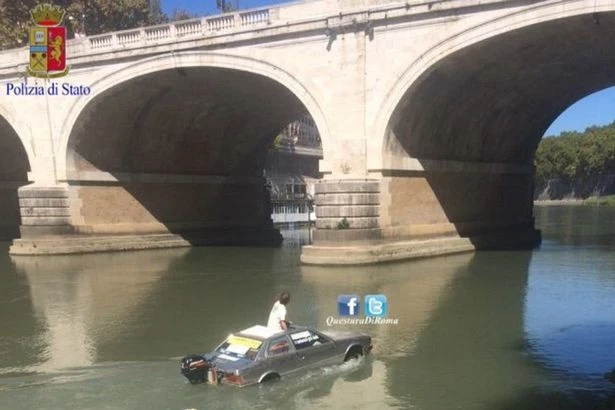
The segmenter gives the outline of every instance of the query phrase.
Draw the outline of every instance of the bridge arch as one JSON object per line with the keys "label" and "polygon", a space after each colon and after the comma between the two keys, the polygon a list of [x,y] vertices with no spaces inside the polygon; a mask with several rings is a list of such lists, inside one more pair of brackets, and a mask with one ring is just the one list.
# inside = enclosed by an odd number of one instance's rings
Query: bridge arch
{"label": "bridge arch", "polygon": [[[566,8],[559,3],[542,3],[472,27],[444,40],[413,62],[390,89],[385,97],[373,124],[372,133],[376,139],[373,144],[374,149],[368,161],[369,169],[391,169],[405,167],[395,156],[425,159],[531,164],[533,154],[542,135],[555,118],[571,104],[583,97],[615,83],[614,77],[596,75],[602,60],[607,72],[607,44],[615,39],[615,35],[610,27],[615,19],[615,2],[582,1],[566,2]],[[461,128],[486,139],[486,135],[498,135],[510,145],[503,144],[501,152],[522,149],[509,144],[519,135],[532,136],[520,158],[511,158],[492,152],[490,156],[478,151],[485,147],[474,146],[469,150],[460,146],[451,147],[450,154],[454,150],[464,155],[438,155],[416,146],[419,139],[426,141],[428,135],[450,136],[454,132],[452,124],[448,129],[438,128],[450,123],[449,116],[463,105],[470,106],[481,118],[472,122],[472,130]],[[503,87],[493,87],[496,79],[484,73],[501,74],[500,83],[507,84],[505,89],[517,98],[512,101],[504,101],[495,94]],[[581,59],[592,59],[594,80],[578,81],[587,76],[587,72],[579,71]],[[525,110],[531,116],[531,126],[522,131],[515,128],[522,122],[514,115]],[[599,37],[603,39],[593,57],[582,47]],[[397,135],[402,127],[413,134],[414,144],[400,142],[404,137]],[[515,67],[517,72],[501,70],[511,59],[524,61]],[[588,30],[581,36],[567,36],[583,24]],[[400,125],[400,119],[415,110],[414,120]],[[505,131],[494,133],[488,123],[510,132],[510,138],[504,137]],[[537,92],[545,93],[541,100],[528,103]],[[551,54],[541,52],[549,42]],[[564,51],[577,50],[563,59]],[[537,60],[533,62],[526,57],[533,53]],[[554,84],[559,84],[548,92],[543,91]],[[425,108],[425,101],[432,100],[433,104]],[[471,95],[475,96],[470,101],[461,99]],[[458,123],[464,119],[459,109]],[[442,141],[432,141],[433,145],[443,145]],[[558,70],[567,76],[556,76]],[[464,83],[474,90],[464,89]],[[417,168],[411,160],[410,168]],[[564,23],[574,27],[566,29]],[[566,42],[568,48],[560,46]],[[551,37],[544,36],[545,30]],[[575,88],[574,83],[582,85]]]}
{"label": "bridge arch", "polygon": [[[263,172],[268,149],[282,128],[306,111],[313,116],[321,135],[326,156],[328,133],[323,113],[309,91],[293,77],[271,65],[248,58],[200,52],[185,52],[156,57],[132,63],[105,77],[101,76],[91,85],[92,96],[78,99],[65,124],[59,156],[58,174],[68,182],[72,193],[71,212],[73,228],[79,233],[178,233],[194,244],[211,243],[234,229],[222,243],[253,242],[246,236],[278,241],[279,235],[271,226],[271,213],[264,183]],[[185,232],[199,232],[196,237]]]}
{"label": "bridge arch", "polygon": [[25,159],[27,160],[27,164],[28,171],[30,171],[35,162],[36,157],[33,145],[27,143],[27,140],[31,138],[31,130],[24,126],[24,121],[20,122],[16,112],[16,106],[0,104],[0,118],[10,127],[11,131],[18,139],[23,151],[20,155],[25,154]]}
{"label": "bridge arch", "polygon": [[[388,94],[375,124],[374,135],[381,139],[368,168],[382,171],[389,195],[384,198],[381,223],[403,232],[414,232],[428,224],[433,235],[456,234],[471,238],[475,247],[488,246],[518,239],[522,246],[534,246],[538,238],[534,229],[533,210],[533,157],[542,135],[557,116],[573,102],[595,91],[615,84],[615,72],[607,68],[615,65],[615,55],[609,52],[615,40],[615,2],[599,4],[577,0],[562,7],[561,3],[539,4],[463,31],[443,41],[412,63]],[[485,236],[495,234],[486,242]]]}
{"label": "bridge arch", "polygon": [[66,116],[59,133],[61,139],[57,149],[58,179],[67,179],[67,158],[70,136],[79,117],[87,106],[105,91],[141,76],[167,70],[178,70],[190,68],[217,68],[249,73],[267,78],[281,85],[291,92],[305,108],[313,119],[318,129],[322,145],[324,159],[332,157],[333,149],[333,143],[325,115],[319,104],[308,87],[291,74],[275,65],[263,61],[248,57],[202,51],[191,51],[166,54],[145,59],[129,64],[117,71],[101,70],[98,78],[91,82],[90,87],[92,91],[89,96],[79,97]]}
{"label": "bridge arch", "polygon": [[17,191],[19,187],[28,184],[28,173],[31,169],[30,162],[31,154],[21,139],[15,126],[15,120],[7,108],[0,106],[0,240],[8,240],[20,237],[19,228],[21,224],[21,218],[19,200]]}

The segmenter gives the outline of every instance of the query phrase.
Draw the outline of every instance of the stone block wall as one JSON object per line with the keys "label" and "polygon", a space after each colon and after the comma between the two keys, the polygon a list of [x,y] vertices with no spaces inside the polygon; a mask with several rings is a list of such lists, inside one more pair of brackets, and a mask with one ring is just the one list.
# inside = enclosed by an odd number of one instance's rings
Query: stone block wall
{"label": "stone block wall", "polygon": [[458,233],[464,235],[510,226],[524,225],[533,222],[531,197],[532,193],[532,176],[525,174],[450,173],[428,172],[429,173],[404,176],[386,177],[383,182],[387,192],[382,195],[383,218],[382,223],[383,227],[401,227],[424,226],[423,231],[437,235]]}
{"label": "stone block wall", "polygon": [[184,183],[160,182],[152,183],[134,181],[119,183],[91,183],[71,186],[71,205],[75,230],[80,233],[156,233],[179,232],[198,229],[229,227],[260,227],[271,224],[267,197],[262,184],[198,183]]}
{"label": "stone block wall", "polygon": [[20,216],[21,214],[21,223],[20,232],[22,238],[67,234],[72,232],[70,211],[68,193],[68,187],[64,186],[46,187],[27,185],[18,189]]}

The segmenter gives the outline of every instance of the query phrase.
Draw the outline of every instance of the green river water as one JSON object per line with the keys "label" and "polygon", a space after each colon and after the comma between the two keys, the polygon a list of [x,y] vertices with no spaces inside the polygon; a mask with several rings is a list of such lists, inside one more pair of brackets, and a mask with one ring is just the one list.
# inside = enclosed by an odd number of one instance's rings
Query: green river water
{"label": "green river water", "polygon": [[[391,408],[429,410],[468,409],[614,409],[614,385],[602,376],[615,367],[615,209],[565,206],[535,208],[537,226],[543,230],[543,245],[535,251],[483,252],[377,266],[344,268],[301,266],[299,246],[309,240],[308,230],[284,230],[286,241],[283,248],[193,248],[74,256],[9,258],[5,242],[0,250],[0,409],[386,409]],[[358,362],[311,371],[270,384],[239,389],[227,386],[189,385],[179,373],[178,361],[184,354],[207,352],[231,332],[256,324],[265,324],[270,307],[281,290],[289,290],[292,296],[288,309],[292,321],[327,329],[327,316],[337,316],[337,297],[341,294],[386,294],[391,318],[399,318],[398,325],[345,325],[340,328],[371,333],[374,346],[373,355]]]}

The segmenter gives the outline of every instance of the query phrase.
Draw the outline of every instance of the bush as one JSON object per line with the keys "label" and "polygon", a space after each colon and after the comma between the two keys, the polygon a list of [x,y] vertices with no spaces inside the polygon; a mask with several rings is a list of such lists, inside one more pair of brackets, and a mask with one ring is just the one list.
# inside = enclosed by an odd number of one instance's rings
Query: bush
{"label": "bush", "polygon": [[338,223],[337,228],[338,229],[349,229],[350,227],[350,225],[347,219],[345,217]]}
{"label": "bush", "polygon": [[596,197],[590,197],[584,200],[583,203],[584,205],[595,206],[615,206],[615,195],[608,195],[610,196]]}

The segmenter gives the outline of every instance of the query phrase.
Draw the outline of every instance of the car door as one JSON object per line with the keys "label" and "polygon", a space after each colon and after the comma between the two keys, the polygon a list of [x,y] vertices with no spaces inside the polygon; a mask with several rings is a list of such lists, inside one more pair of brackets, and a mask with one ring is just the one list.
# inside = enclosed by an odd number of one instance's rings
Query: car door
{"label": "car door", "polygon": [[305,329],[289,334],[296,352],[296,355],[299,363],[298,365],[302,367],[315,367],[333,364],[337,361],[334,344],[332,340],[316,332]]}
{"label": "car door", "polygon": [[267,371],[273,371],[281,375],[289,373],[297,368],[297,359],[294,347],[287,335],[281,335],[281,336],[271,339],[267,345],[265,353],[265,360]]}

